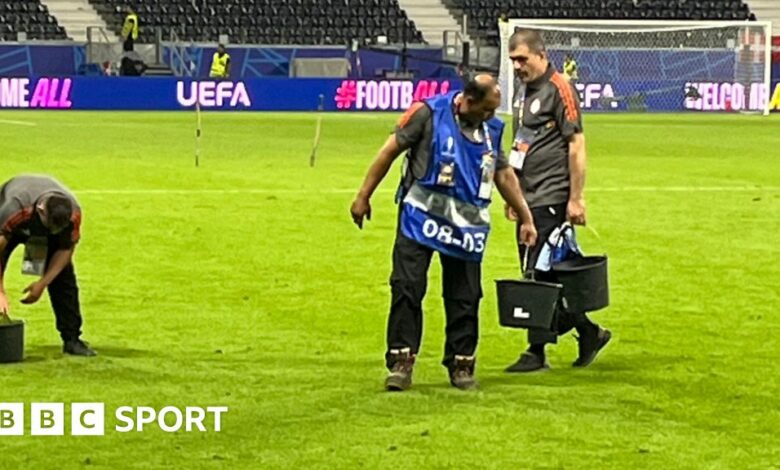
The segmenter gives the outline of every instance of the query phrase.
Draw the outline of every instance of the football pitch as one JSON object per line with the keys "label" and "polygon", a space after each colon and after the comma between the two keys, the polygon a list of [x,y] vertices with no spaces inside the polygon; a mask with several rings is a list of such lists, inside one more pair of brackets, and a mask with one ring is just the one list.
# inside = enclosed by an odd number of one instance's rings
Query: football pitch
{"label": "football pitch", "polygon": [[[702,115],[585,115],[589,161],[586,188],[589,221],[599,235],[581,229],[578,235],[586,253],[609,253],[612,306],[591,317],[614,332],[613,341],[588,369],[570,368],[577,354],[576,340],[569,334],[548,350],[552,370],[528,376],[502,373],[525,346],[525,332],[498,326],[494,280],[519,276],[512,226],[503,218],[501,198],[494,194],[493,226],[484,263],[477,372],[480,390],[466,393],[450,387],[441,361],[444,327],[439,262],[433,261],[425,307],[423,344],[411,391],[394,394],[384,392],[384,338],[389,299],[390,256],[395,227],[394,191],[400,175],[400,158],[373,199],[373,218],[361,232],[352,223],[347,210],[371,160],[392,129],[397,115],[325,114],[316,166],[308,167],[316,118],[313,114],[205,113],[200,168],[194,166],[194,113],[0,112],[0,180],[22,173],[49,173],[73,189],[83,208],[82,240],[75,254],[84,319],[84,337],[100,354],[94,359],[63,357],[47,297],[32,307],[20,305],[21,291],[30,281],[20,274],[21,250],[16,251],[5,276],[12,316],[26,320],[26,362],[0,366],[0,403],[64,402],[67,416],[73,402],[105,403],[105,436],[69,436],[34,436],[13,437],[0,435],[3,468],[617,468],[779,468],[780,302],[780,116]],[[228,407],[219,432],[164,432],[155,422],[140,432],[117,433],[114,412],[120,406]]]}

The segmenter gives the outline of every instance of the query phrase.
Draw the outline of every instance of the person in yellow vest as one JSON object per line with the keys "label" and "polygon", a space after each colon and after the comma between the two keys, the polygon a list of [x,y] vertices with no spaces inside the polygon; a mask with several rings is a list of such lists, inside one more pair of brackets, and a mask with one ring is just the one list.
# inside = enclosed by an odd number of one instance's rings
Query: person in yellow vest
{"label": "person in yellow vest", "polygon": [[134,51],[134,43],[138,38],[139,33],[138,18],[137,14],[129,6],[126,11],[126,17],[125,17],[121,33],[123,41],[123,51]]}
{"label": "person in yellow vest", "polygon": [[226,51],[224,44],[219,44],[217,50],[213,56],[212,63],[209,76],[213,78],[229,78],[230,56]]}
{"label": "person in yellow vest", "polygon": [[578,72],[577,63],[575,59],[570,54],[566,54],[564,61],[563,70],[563,74],[566,79],[573,84],[577,83],[578,77]]}

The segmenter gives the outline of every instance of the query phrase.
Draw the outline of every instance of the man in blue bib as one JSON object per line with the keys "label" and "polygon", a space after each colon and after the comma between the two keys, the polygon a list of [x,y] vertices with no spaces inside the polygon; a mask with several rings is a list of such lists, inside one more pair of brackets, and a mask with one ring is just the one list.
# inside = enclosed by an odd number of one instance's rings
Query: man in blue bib
{"label": "man in blue bib", "polygon": [[500,102],[500,91],[494,78],[488,75],[478,75],[466,84],[464,91],[437,96],[412,106],[401,119],[394,134],[387,140],[369,169],[365,179],[351,207],[351,214],[356,225],[362,229],[363,219],[371,216],[370,198],[398,156],[408,149],[405,171],[396,198],[399,203],[399,220],[393,254],[393,268],[391,276],[392,303],[388,322],[386,364],[390,372],[385,382],[386,390],[401,391],[411,387],[412,371],[422,334],[422,302],[427,286],[427,272],[433,252],[439,252],[443,275],[443,294],[447,324],[443,365],[448,368],[451,385],[461,389],[469,389],[477,386],[473,376],[478,335],[478,307],[481,296],[481,264],[490,227],[489,206],[494,182],[505,201],[522,216],[521,237],[524,244],[535,245],[536,234],[531,213],[522,195],[516,176],[500,148],[504,123],[493,115]]}

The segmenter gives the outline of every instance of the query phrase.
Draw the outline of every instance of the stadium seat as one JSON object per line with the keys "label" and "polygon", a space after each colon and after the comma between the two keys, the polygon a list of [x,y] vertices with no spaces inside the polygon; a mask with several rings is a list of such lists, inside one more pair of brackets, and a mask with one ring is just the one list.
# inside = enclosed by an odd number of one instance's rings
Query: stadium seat
{"label": "stadium seat", "polygon": [[444,0],[456,16],[464,13],[469,16],[470,36],[483,38],[492,44],[498,44],[498,33],[497,20],[502,12],[511,17],[562,19],[598,19],[633,20],[637,19],[658,20],[746,20],[750,14],[749,6],[742,0]]}
{"label": "stadium seat", "polygon": [[11,41],[17,40],[18,33],[22,32],[26,33],[28,39],[39,40],[58,40],[67,39],[64,29],[60,28],[55,18],[50,15],[47,7],[38,0],[0,0],[0,40]]}
{"label": "stadium seat", "polygon": [[[130,6],[138,13],[141,37],[155,37],[156,28],[162,28],[164,37],[172,29],[194,41],[215,41],[220,34],[228,34],[233,41],[268,44],[301,44],[342,45],[352,38],[364,43],[374,42],[377,31],[383,33],[395,28],[408,17],[395,0],[210,0],[204,9],[201,3],[188,0],[89,0],[113,30],[120,33],[124,17],[124,8]],[[406,36],[410,42],[423,42],[422,34],[412,25],[404,23],[403,27],[408,30]],[[331,34],[327,32],[330,27],[338,28]]]}

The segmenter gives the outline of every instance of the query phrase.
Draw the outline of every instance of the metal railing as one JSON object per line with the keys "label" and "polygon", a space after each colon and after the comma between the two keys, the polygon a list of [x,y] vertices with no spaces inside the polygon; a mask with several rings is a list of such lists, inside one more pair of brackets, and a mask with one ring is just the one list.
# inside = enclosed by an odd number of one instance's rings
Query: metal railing
{"label": "metal railing", "polygon": [[121,57],[121,46],[116,40],[112,40],[105,28],[98,26],[88,26],[86,30],[87,41],[86,46],[86,59],[87,63],[102,63],[107,61],[113,63],[118,62]]}
{"label": "metal railing", "polygon": [[[169,65],[175,76],[182,77],[188,77],[192,78],[195,74],[196,70],[195,58],[190,51],[192,44],[184,42],[179,36],[174,29],[170,29],[168,45],[170,53]],[[161,45],[158,49],[158,62],[162,63],[161,56],[160,58],[162,46],[167,45],[161,40],[157,43]],[[158,29],[158,38],[162,37],[161,29]]]}
{"label": "metal railing", "polygon": [[[463,13],[460,24],[461,28],[460,31],[452,30],[444,31],[443,50],[443,54],[446,60],[462,63],[472,69],[497,70],[498,64],[498,57],[500,50],[494,46],[489,45],[483,38],[477,35],[472,36],[468,34],[469,16]],[[469,42],[469,56],[466,62],[464,55],[464,43]]]}

